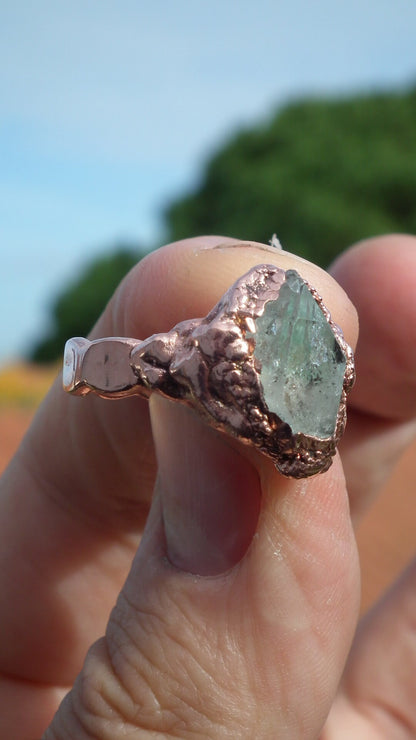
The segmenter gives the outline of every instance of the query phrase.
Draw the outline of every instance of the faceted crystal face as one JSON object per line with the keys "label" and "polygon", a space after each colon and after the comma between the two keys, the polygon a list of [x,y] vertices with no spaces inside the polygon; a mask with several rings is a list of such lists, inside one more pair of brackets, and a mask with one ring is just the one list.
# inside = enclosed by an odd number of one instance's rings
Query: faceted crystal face
{"label": "faceted crystal face", "polygon": [[287,272],[285,281],[281,287],[277,299],[266,303],[263,315],[255,320],[256,332],[248,335],[255,339],[254,355],[261,365],[260,377],[265,401],[269,409],[290,426],[293,434],[301,432],[307,435],[323,439],[332,436],[335,430],[346,365],[346,358],[321,308],[298,273],[292,270]]}

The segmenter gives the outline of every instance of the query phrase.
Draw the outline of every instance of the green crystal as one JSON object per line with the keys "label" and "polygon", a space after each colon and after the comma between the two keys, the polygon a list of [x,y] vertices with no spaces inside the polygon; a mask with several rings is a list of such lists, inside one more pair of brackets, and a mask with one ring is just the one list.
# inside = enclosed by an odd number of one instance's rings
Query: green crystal
{"label": "green crystal", "polygon": [[290,426],[293,434],[301,432],[307,435],[323,439],[333,436],[341,397],[346,363],[346,358],[320,306],[314,298],[307,285],[295,270],[286,272],[285,280],[280,289],[278,298],[266,303],[263,315],[255,320],[256,332],[248,335],[255,339],[254,355],[261,364],[260,376],[264,399],[269,409]]}

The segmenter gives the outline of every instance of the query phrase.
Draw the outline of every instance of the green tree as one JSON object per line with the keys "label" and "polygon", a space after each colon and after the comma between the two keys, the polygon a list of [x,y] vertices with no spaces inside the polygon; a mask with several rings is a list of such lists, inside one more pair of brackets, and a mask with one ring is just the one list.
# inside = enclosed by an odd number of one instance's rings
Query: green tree
{"label": "green tree", "polygon": [[166,213],[168,236],[172,240],[202,233],[217,233],[265,242],[276,232],[284,247],[325,267],[345,247],[358,239],[390,231],[416,232],[416,88],[408,92],[359,96],[347,99],[312,99],[293,103],[278,112],[270,121],[239,132],[207,163],[198,189],[171,204]]}
{"label": "green tree", "polygon": [[72,336],[86,336],[102,311],[120,281],[139,259],[144,256],[144,252],[126,247],[119,247],[114,253],[100,257],[91,262],[81,273],[57,298],[52,307],[52,324],[49,332],[32,350],[30,357],[33,362],[44,363],[54,361],[62,356],[65,341]]}

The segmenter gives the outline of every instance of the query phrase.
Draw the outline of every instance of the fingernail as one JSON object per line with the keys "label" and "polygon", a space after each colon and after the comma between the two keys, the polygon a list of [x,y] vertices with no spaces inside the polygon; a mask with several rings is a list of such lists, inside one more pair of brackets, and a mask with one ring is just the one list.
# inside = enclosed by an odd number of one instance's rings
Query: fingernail
{"label": "fingernail", "polygon": [[179,569],[200,575],[217,575],[228,570],[241,560],[249,546],[256,529],[260,505],[260,485],[257,472],[245,457],[227,443],[227,438],[204,423],[194,411],[179,403],[175,403],[153,394],[150,404],[151,419],[158,464],[157,488],[160,495],[168,559]]}
{"label": "fingernail", "polygon": [[276,252],[282,251],[282,248],[276,237],[276,242],[270,242],[267,244],[256,242],[236,240],[237,239],[227,239],[215,244],[209,243],[205,245],[198,247],[198,252],[218,250],[225,251],[236,249],[254,249],[258,252],[263,251],[270,253],[276,254]]}

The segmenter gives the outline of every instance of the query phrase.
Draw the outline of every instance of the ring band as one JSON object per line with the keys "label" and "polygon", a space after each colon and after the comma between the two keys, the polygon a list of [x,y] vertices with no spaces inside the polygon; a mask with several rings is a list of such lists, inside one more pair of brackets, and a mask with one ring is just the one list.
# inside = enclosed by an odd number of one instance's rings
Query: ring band
{"label": "ring band", "polygon": [[145,340],[115,337],[91,341],[81,338],[70,339],[65,346],[63,388],[76,396],[93,392],[105,398],[117,398],[133,395],[148,397],[153,391],[191,405],[214,427],[256,447],[271,458],[281,473],[298,479],[328,470],[346,423],[346,397],[354,382],[355,376],[353,353],[316,290],[294,270],[285,271],[273,265],[257,265],[233,285],[205,318],[181,322],[167,333],[156,334]]}

